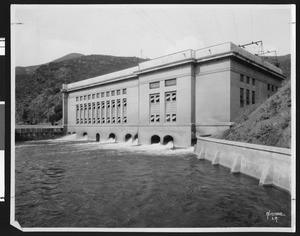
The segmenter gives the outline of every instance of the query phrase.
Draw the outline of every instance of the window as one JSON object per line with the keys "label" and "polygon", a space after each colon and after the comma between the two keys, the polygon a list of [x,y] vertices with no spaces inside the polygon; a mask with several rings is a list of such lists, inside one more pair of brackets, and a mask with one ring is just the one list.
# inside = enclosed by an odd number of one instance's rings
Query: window
{"label": "window", "polygon": [[80,98],[76,97],[76,101],[80,100],[78,99]]}
{"label": "window", "polygon": [[251,77],[247,76],[246,81],[247,84],[251,83],[250,82],[250,78]]}
{"label": "window", "polygon": [[88,123],[91,124],[91,103],[88,103]]}
{"label": "window", "polygon": [[149,83],[149,88],[152,89],[159,88],[160,86],[160,82],[158,81],[156,82]]}
{"label": "window", "polygon": [[108,92],[110,91],[106,92],[106,97],[109,97],[110,96],[110,92]]}
{"label": "window", "polygon": [[109,123],[110,123],[110,101],[106,101],[106,119],[107,117],[106,122]]}
{"label": "window", "polygon": [[248,88],[246,91],[246,105],[249,105],[250,103],[250,91]]}
{"label": "window", "polygon": [[125,97],[123,100],[123,123],[127,123],[127,100]]}
{"label": "window", "polygon": [[115,91],[111,91],[111,96],[115,96]]}
{"label": "window", "polygon": [[84,115],[83,110],[83,104],[80,104],[80,124],[83,124],[83,113]]}
{"label": "window", "polygon": [[176,100],[176,91],[172,92],[166,92],[165,95],[165,102],[166,122],[175,122],[176,120],[177,107]]}
{"label": "window", "polygon": [[103,92],[101,92],[101,97],[105,97],[105,93]]}
{"label": "window", "polygon": [[271,86],[272,90],[273,92],[274,90],[274,85]]}
{"label": "window", "polygon": [[240,107],[243,108],[244,106],[244,89],[242,88],[240,88]]}
{"label": "window", "polygon": [[93,124],[96,123],[95,112],[95,102],[93,102],[92,105],[92,122]]}
{"label": "window", "polygon": [[81,97],[80,95],[80,101],[84,100],[83,99],[82,95]]}
{"label": "window", "polygon": [[175,86],[177,83],[177,79],[175,78],[173,79],[171,79],[165,80],[165,85],[166,87],[171,86]]}
{"label": "window", "polygon": [[150,122],[159,122],[160,120],[160,94],[151,94],[149,95],[150,105]]}
{"label": "window", "polygon": [[88,99],[87,98],[86,94],[85,96],[84,94],[84,100]]}
{"label": "window", "polygon": [[97,98],[100,98],[100,93],[97,93],[96,97],[97,95]]}
{"label": "window", "polygon": [[267,84],[267,90],[270,90],[270,84]]}
{"label": "window", "polygon": [[101,123],[105,123],[105,101],[102,101],[101,104]]}
{"label": "window", "polygon": [[92,99],[95,99],[95,94],[92,94]]}
{"label": "window", "polygon": [[277,85],[276,87],[275,85],[275,91],[279,90],[278,89]]}
{"label": "window", "polygon": [[244,75],[242,74],[240,74],[240,82],[244,82]]}
{"label": "window", "polygon": [[91,95],[88,95],[88,100],[92,99],[91,98]]}
{"label": "window", "polygon": [[255,104],[255,91],[252,91],[252,104]]}
{"label": "window", "polygon": [[123,94],[127,94],[127,92],[126,88],[124,89],[123,90]]}
{"label": "window", "polygon": [[79,120],[80,113],[79,106],[77,103],[76,108],[76,124],[79,124],[80,118]]}
{"label": "window", "polygon": [[119,90],[117,90],[117,95],[120,95],[121,93],[121,91]]}
{"label": "window", "polygon": [[256,79],[252,78],[252,83],[253,87],[255,84],[255,80]]}

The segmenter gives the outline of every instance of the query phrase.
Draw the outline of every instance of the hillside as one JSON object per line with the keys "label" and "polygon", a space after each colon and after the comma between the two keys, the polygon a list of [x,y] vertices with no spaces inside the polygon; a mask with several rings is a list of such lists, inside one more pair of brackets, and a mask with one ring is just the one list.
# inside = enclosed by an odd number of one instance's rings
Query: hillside
{"label": "hillside", "polygon": [[51,62],[41,65],[25,67],[16,67],[16,123],[35,124],[45,122],[50,122],[52,123],[61,119],[62,117],[62,96],[60,92],[63,83],[70,83],[98,76],[135,66],[140,62],[145,60],[135,57],[117,57],[106,55],[85,55],[72,53]]}
{"label": "hillside", "polygon": [[[287,148],[291,148],[291,95],[290,64],[290,55],[282,56],[279,61],[280,67],[283,71],[283,73],[287,78],[282,87],[272,96],[264,102],[260,104],[257,104],[244,108],[234,121],[235,123],[231,128],[220,134],[212,136],[215,138],[258,144]],[[274,58],[268,58],[271,62]]]}

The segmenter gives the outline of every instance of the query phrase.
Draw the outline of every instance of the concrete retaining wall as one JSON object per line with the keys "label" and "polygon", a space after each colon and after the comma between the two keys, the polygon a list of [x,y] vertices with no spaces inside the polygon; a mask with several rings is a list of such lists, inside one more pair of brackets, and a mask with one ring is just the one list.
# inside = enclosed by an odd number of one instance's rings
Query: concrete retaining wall
{"label": "concrete retaining wall", "polygon": [[197,144],[194,150],[198,156],[199,159],[206,159],[211,161],[213,165],[219,164],[226,167],[230,168],[231,173],[237,173],[239,172],[258,179],[260,185],[273,185],[289,192],[291,192],[291,150],[289,149],[252,144],[229,141],[204,137],[197,137]]}

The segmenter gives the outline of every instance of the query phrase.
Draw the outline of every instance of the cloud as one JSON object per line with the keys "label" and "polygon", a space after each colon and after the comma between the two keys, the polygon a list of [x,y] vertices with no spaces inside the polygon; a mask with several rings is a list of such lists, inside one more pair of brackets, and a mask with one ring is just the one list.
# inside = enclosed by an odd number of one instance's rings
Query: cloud
{"label": "cloud", "polygon": [[193,36],[187,36],[182,39],[175,42],[175,46],[174,44],[170,46],[166,49],[165,54],[169,54],[184,50],[191,49],[199,49],[204,47],[204,43],[199,39]]}

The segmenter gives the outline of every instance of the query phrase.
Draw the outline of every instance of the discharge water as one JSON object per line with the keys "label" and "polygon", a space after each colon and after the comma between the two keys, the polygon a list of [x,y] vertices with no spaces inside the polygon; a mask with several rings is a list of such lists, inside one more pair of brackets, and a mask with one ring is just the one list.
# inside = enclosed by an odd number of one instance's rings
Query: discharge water
{"label": "discharge water", "polygon": [[[22,227],[116,227],[120,228],[149,227],[249,227],[289,227],[291,222],[290,195],[276,188],[259,186],[258,181],[242,174],[232,175],[227,168],[220,166],[212,166],[210,162],[205,160],[199,160],[193,152],[193,148],[185,149],[174,149],[172,143],[165,145],[158,144],[137,146],[137,140],[130,139],[125,143],[117,143],[112,139],[104,142],[74,141],[71,135],[54,141],[32,141],[16,144],[15,159],[16,192],[15,197],[15,217]],[[277,218],[271,217],[272,213],[282,213]]]}

